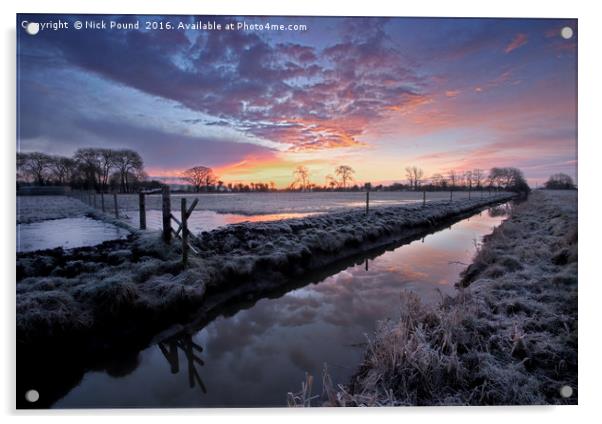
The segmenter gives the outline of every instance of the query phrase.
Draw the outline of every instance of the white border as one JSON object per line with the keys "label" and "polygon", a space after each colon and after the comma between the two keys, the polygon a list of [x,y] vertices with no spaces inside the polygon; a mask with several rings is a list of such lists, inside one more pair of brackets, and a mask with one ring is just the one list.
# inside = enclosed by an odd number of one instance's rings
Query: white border
{"label": "white border", "polygon": [[[414,420],[465,424],[470,422],[505,423],[518,419],[567,424],[595,417],[601,378],[598,357],[602,354],[598,312],[602,280],[595,266],[596,261],[600,262],[598,241],[600,212],[598,173],[602,140],[600,128],[602,110],[597,102],[601,95],[600,15],[596,13],[595,2],[558,1],[530,2],[523,0],[507,0],[496,2],[461,0],[417,1],[370,0],[363,2],[312,0],[297,1],[275,0],[200,0],[194,1],[174,0],[156,3],[148,0],[131,0],[92,2],[83,0],[79,2],[61,0],[45,1],[20,0],[14,4],[0,3],[3,41],[2,70],[2,128],[4,132],[1,181],[3,205],[1,212],[4,238],[0,255],[3,273],[2,322],[4,346],[0,351],[2,369],[0,388],[1,413],[11,419],[33,420],[41,416],[52,422],[80,420],[82,415],[95,422],[105,422],[109,416],[118,422],[123,422],[136,415],[144,415],[149,422],[165,423],[166,415],[194,421],[226,419],[235,421],[304,423],[316,419],[343,420],[354,423],[374,419],[381,421]],[[579,314],[580,318],[579,345],[579,407],[569,407],[417,408],[354,410],[288,410],[284,409],[260,410],[148,410],[126,411],[99,410],[81,411],[54,411],[39,413],[14,412],[14,360],[15,202],[14,186],[15,148],[15,18],[16,12],[82,13],[207,14],[244,15],[413,16],[472,17],[550,17],[579,19],[579,166],[580,263]]]}

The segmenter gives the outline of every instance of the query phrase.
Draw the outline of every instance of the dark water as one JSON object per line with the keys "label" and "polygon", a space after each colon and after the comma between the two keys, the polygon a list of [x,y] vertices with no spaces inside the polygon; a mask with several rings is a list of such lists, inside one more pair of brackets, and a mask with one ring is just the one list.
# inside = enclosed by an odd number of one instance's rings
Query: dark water
{"label": "dark water", "polygon": [[149,407],[286,406],[286,393],[299,391],[306,371],[315,376],[314,393],[321,393],[321,375],[325,362],[335,383],[346,383],[360,362],[364,351],[366,337],[372,333],[378,320],[398,317],[400,304],[399,295],[404,290],[410,290],[418,294],[424,302],[435,303],[440,299],[441,293],[452,293],[460,272],[471,259],[480,240],[504,219],[504,208],[497,207],[460,221],[448,228],[382,254],[375,258],[335,273],[317,283],[295,289],[275,299],[262,299],[247,309],[239,310],[229,316],[220,316],[191,336],[170,339],[141,351],[126,364],[116,364],[120,372],[92,371],[85,373],[81,381],[52,406],[58,408],[89,407]]}
{"label": "dark water", "polygon": [[71,218],[48,220],[27,224],[17,224],[17,252],[25,252],[62,247],[66,249],[87,246],[91,246],[99,244],[105,241],[125,238],[130,234],[127,230],[105,222],[86,217],[79,217],[75,218]]}

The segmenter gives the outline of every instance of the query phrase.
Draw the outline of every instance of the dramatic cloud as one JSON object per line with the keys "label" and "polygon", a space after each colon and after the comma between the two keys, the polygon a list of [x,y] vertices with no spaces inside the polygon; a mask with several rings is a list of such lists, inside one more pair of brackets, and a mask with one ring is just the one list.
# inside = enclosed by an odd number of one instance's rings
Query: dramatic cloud
{"label": "dramatic cloud", "polygon": [[282,144],[295,151],[313,150],[362,145],[358,138],[364,131],[368,122],[380,118],[385,111],[412,103],[421,97],[422,81],[410,70],[405,67],[403,57],[381,30],[365,36],[358,35],[322,49],[291,42],[270,43],[256,34],[237,31],[217,31],[199,34],[192,42],[182,31],[126,31],[80,32],[76,39],[71,31],[51,33],[43,40],[65,60],[67,65],[77,67],[149,94],[176,101],[189,108],[217,118],[213,124],[234,127],[241,131]]}
{"label": "dramatic cloud", "polygon": [[[524,161],[528,178],[534,178],[576,159],[576,106],[573,101],[576,95],[576,22],[569,20],[523,19],[459,19],[307,18],[269,18],[274,23],[305,23],[309,29],[304,32],[238,31],[76,31],[43,31],[34,37],[18,34],[18,147],[24,151],[41,150],[56,154],[69,154],[79,147],[105,144],[139,149],[151,173],[174,175],[194,163],[215,167],[225,180],[274,180],[280,187],[288,184],[293,167],[303,163],[310,168],[312,180],[321,183],[338,163],[353,165],[358,181],[401,180],[403,166],[412,163],[434,173],[438,167],[469,166],[482,160],[480,167],[511,162],[529,155],[529,161]],[[257,18],[201,17],[173,17],[188,22],[199,19],[230,23],[244,19],[248,23],[263,21]],[[575,29],[574,39],[564,40],[558,31],[568,24]],[[154,17],[115,16],[113,21],[158,20]],[[94,19],[91,16],[60,16],[68,21]],[[48,21],[58,17],[35,15],[35,19]],[[551,128],[563,137],[544,132]]]}

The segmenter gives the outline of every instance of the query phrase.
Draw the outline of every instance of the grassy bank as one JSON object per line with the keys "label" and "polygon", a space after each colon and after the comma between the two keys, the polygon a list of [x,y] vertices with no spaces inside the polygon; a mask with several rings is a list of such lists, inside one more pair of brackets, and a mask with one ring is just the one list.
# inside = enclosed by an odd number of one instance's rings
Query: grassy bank
{"label": "grassy bank", "polygon": [[[445,299],[439,307],[427,308],[412,294],[403,294],[400,320],[382,322],[368,346],[364,360],[358,372],[348,385],[335,388],[329,383],[325,395],[327,404],[336,406],[425,405],[577,404],[577,384],[577,193],[573,191],[536,191],[523,203],[514,208],[511,217],[486,238],[473,263],[464,272],[457,296]],[[573,389],[571,397],[562,397],[559,390],[567,385]]]}

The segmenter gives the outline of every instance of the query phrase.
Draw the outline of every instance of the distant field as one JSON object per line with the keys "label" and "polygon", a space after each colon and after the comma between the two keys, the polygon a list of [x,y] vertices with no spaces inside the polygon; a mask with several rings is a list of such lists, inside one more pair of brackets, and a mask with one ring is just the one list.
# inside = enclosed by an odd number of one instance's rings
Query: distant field
{"label": "distant field", "polygon": [[[199,193],[193,194],[172,194],[172,209],[179,210],[180,206],[180,198],[185,197],[189,199],[199,198],[199,203],[196,210],[207,210],[222,213],[231,213],[248,215],[269,214],[323,212],[359,207],[365,207],[366,192],[316,192],[312,193],[238,193],[216,194]],[[375,207],[408,204],[422,201],[423,192],[370,192],[370,206]],[[138,210],[138,194],[129,194],[127,195],[119,195],[118,200],[120,209],[129,211]],[[161,194],[146,195],[146,210],[161,209]],[[427,192],[427,201],[449,199],[449,192]],[[468,198],[468,192],[458,192],[453,193],[454,199]],[[472,197],[488,196],[486,192],[482,194],[473,192]]]}
{"label": "distant field", "polygon": [[17,196],[17,223],[28,223],[54,219],[59,219],[84,216],[90,209],[89,207],[78,200],[62,195],[48,195],[46,196]]}

